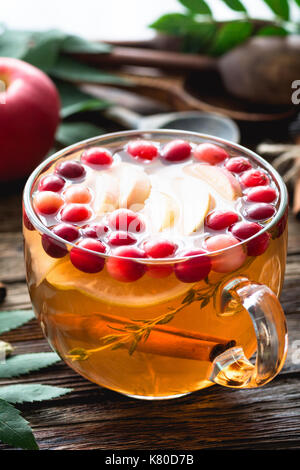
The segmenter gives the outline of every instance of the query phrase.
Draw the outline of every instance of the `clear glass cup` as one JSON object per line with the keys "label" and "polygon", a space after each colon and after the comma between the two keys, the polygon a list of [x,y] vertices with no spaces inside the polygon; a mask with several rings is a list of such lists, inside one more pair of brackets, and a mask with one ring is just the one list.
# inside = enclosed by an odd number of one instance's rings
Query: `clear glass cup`
{"label": "clear glass cup", "polygon": [[[70,367],[86,378],[100,385],[130,396],[147,399],[174,398],[217,383],[228,387],[239,388],[258,387],[270,381],[282,368],[287,353],[287,332],[284,314],[278,300],[282,287],[286,262],[288,201],[286,188],[281,178],[271,165],[254,153],[236,144],[202,134],[168,130],[156,130],[145,132],[129,131],[109,134],[84,141],[56,153],[41,164],[30,176],[25,187],[23,208],[26,270],[29,292],[35,313],[45,335],[52,347]],[[95,146],[101,146],[113,151],[125,145],[128,140],[142,137],[164,143],[173,138],[181,138],[195,143],[208,142],[219,144],[232,155],[243,156],[262,167],[274,179],[279,195],[279,205],[277,213],[264,229],[250,239],[253,244],[265,231],[270,234],[269,248],[259,256],[248,256],[241,267],[232,272],[221,273],[211,271],[207,279],[191,284],[182,282],[172,274],[164,279],[150,277],[146,274],[135,282],[123,283],[110,278],[105,268],[97,274],[87,274],[74,268],[69,258],[69,251],[75,244],[66,242],[52,233],[35,214],[32,203],[32,195],[40,177],[52,171],[57,162],[67,159],[79,159],[83,150]],[[235,256],[235,246],[215,253],[198,256],[167,260],[128,260],[139,265],[149,264],[173,269],[175,263],[203,262],[206,256],[212,261],[223,256]],[[42,246],[42,237],[48,237],[66,252],[59,260],[48,256]],[[113,254],[92,254],[107,262]],[[256,363],[251,357],[256,351]],[[248,241],[240,244],[245,248]]]}

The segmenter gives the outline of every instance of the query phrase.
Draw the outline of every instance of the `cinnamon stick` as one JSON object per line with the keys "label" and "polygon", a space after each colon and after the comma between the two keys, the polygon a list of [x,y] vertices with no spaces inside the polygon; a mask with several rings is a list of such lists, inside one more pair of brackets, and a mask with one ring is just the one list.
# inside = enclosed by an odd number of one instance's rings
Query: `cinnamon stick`
{"label": "cinnamon stick", "polygon": [[[176,328],[165,325],[155,325],[152,329],[146,341],[142,340],[138,342],[136,350],[140,352],[154,354],[176,358],[206,361],[213,361],[218,354],[235,345],[235,341],[223,338],[202,334],[198,332]],[[52,318],[56,328],[64,332],[67,336],[88,342],[92,340],[91,348],[98,344],[101,345],[101,339],[109,335],[124,335],[121,343],[121,347],[130,348],[133,337],[126,339],[126,332],[130,337],[131,330],[123,332],[117,330],[123,330],[126,325],[140,325],[140,323],[132,321],[126,318],[104,314],[97,313],[97,321],[94,314],[92,320],[90,316],[81,316],[66,314],[55,314]]]}

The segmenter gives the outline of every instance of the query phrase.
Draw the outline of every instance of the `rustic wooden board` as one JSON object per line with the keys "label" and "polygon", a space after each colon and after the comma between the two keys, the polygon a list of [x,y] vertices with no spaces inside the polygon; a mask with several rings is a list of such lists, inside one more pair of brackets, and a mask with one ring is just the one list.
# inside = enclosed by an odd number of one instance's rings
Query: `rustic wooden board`
{"label": "rustic wooden board", "polygon": [[[176,400],[152,402],[133,400],[96,386],[82,378],[62,363],[40,372],[33,373],[13,381],[2,380],[0,384],[36,382],[74,388],[72,394],[46,402],[20,406],[23,415],[31,424],[41,449],[100,449],[104,450],[121,449],[184,449],[188,450],[221,448],[226,449],[300,449],[300,362],[291,359],[299,347],[295,341],[300,340],[300,300],[299,291],[300,269],[300,224],[290,217],[290,233],[286,280],[282,294],[282,302],[286,312],[290,334],[288,359],[282,372],[274,381],[261,389],[253,390],[234,391],[216,386]],[[8,293],[6,301],[1,305],[1,309],[31,308],[25,281],[22,248],[22,237],[20,233],[20,193],[6,197],[0,197],[1,224],[0,229],[0,279],[7,283]],[[0,338],[12,342],[16,349],[16,353],[24,353],[50,350],[36,321],[32,321],[20,328],[4,335]],[[0,449],[8,449],[6,445],[0,445]]]}

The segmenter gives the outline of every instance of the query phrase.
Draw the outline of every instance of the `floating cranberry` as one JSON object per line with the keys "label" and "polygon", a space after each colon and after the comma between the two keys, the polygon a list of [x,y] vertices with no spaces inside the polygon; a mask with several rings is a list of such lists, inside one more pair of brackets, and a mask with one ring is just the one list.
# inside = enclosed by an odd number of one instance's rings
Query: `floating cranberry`
{"label": "floating cranberry", "polygon": [[85,150],[82,154],[81,157],[81,161],[86,164],[88,165],[103,166],[110,166],[113,162],[113,158],[111,152],[110,153],[107,149],[100,147],[96,147]]}
{"label": "floating cranberry", "polygon": [[258,202],[269,203],[273,202],[276,198],[277,197],[277,193],[275,189],[269,186],[259,186],[257,187],[251,188],[247,194],[247,200],[253,202]]}
{"label": "floating cranberry", "polygon": [[174,255],[178,247],[179,246],[175,243],[171,241],[167,240],[156,240],[152,241],[145,241],[143,245],[143,248],[145,252],[148,257],[157,258],[163,258],[167,257],[172,256]]}
{"label": "floating cranberry", "polygon": [[207,216],[206,220],[206,224],[210,229],[215,230],[222,230],[227,228],[238,221],[239,217],[237,213],[232,211],[227,211],[215,210]]}
{"label": "floating cranberry", "polygon": [[47,191],[60,192],[63,188],[65,184],[65,180],[59,176],[58,175],[54,175],[50,174],[52,175],[47,175],[45,176],[39,181],[38,188],[39,191]]}
{"label": "floating cranberry", "polygon": [[151,278],[158,279],[167,277],[173,273],[173,267],[168,265],[164,265],[160,264],[161,265],[148,265],[147,273],[148,277],[149,275]]}
{"label": "floating cranberry", "polygon": [[241,176],[240,180],[244,186],[249,187],[262,186],[266,185],[270,182],[268,177],[263,171],[259,170],[252,169],[247,171]]}
{"label": "floating cranberry", "polygon": [[82,235],[85,237],[94,238],[99,239],[97,238],[102,238],[109,230],[109,229],[105,224],[101,223],[93,223],[95,224],[90,224],[83,227],[82,230]]}
{"label": "floating cranberry", "polygon": [[211,260],[212,266],[212,270],[216,272],[224,273],[231,272],[241,267],[245,260],[247,256],[246,251],[242,245],[239,245],[240,241],[231,234],[220,234],[207,239],[205,242],[205,246],[209,252],[213,252],[221,250],[226,250],[219,254],[212,256]]}
{"label": "floating cranberry", "polygon": [[207,277],[211,269],[211,261],[209,256],[207,256],[207,252],[200,250],[196,251],[192,251],[182,254],[183,257],[191,257],[190,259],[174,264],[174,272],[177,278],[182,282],[188,283],[200,281]]}
{"label": "floating cranberry", "polygon": [[131,156],[145,160],[152,160],[158,156],[159,154],[157,146],[153,143],[145,140],[137,140],[129,142],[129,143],[127,147],[127,151]]}
{"label": "floating cranberry", "polygon": [[137,240],[135,236],[130,233],[126,231],[119,231],[117,232],[113,232],[109,235],[107,240],[110,245],[113,246],[131,245],[135,243],[136,243]]}
{"label": "floating cranberry", "polygon": [[62,197],[58,194],[54,192],[50,191],[44,191],[35,194],[34,199],[34,204],[35,208],[40,214],[47,215],[52,215],[58,212],[60,208],[64,203]]}
{"label": "floating cranberry", "polygon": [[189,158],[191,154],[191,149],[192,151],[191,145],[186,141],[178,139],[179,140],[174,140],[166,144],[163,149],[162,157],[166,160],[172,162],[176,162],[183,161]]}
{"label": "floating cranberry", "polygon": [[35,230],[35,228],[29,219],[25,210],[23,206],[23,221],[24,225],[28,230],[33,231]]}
{"label": "floating cranberry", "polygon": [[69,203],[79,203],[86,204],[90,202],[92,198],[92,194],[88,188],[82,185],[72,185],[68,187],[64,193],[65,201]]}
{"label": "floating cranberry", "polygon": [[[257,223],[251,222],[240,222],[231,227],[231,233],[237,238],[241,240],[246,240],[250,238],[254,235],[261,231],[263,227]],[[266,231],[248,242],[247,245],[247,252],[249,256],[258,256],[264,253],[268,247],[270,238],[270,236]]]}
{"label": "floating cranberry", "polygon": [[194,157],[198,160],[206,162],[212,165],[214,165],[223,162],[229,156],[227,152],[221,147],[217,145],[209,143],[203,143],[198,145],[194,151]]}
{"label": "floating cranberry", "polygon": [[110,214],[108,221],[109,225],[113,230],[130,231],[128,232],[139,233],[145,230],[145,225],[138,214],[128,209],[119,209]]}
{"label": "floating cranberry", "polygon": [[264,253],[267,249],[269,245],[270,239],[271,238],[269,233],[268,232],[264,232],[248,242],[247,245],[247,251],[249,256],[258,256]]}
{"label": "floating cranberry", "polygon": [[61,223],[57,225],[52,229],[53,233],[63,239],[69,242],[74,242],[79,236],[79,232],[78,228],[70,224],[65,223]]}
{"label": "floating cranberry", "polygon": [[262,226],[257,223],[251,222],[247,222],[243,221],[237,223],[232,226],[230,230],[233,235],[240,240],[246,240],[248,239],[257,233],[261,230],[262,230]]}
{"label": "floating cranberry", "polygon": [[82,204],[71,203],[66,206],[63,209],[61,213],[61,220],[65,222],[69,222],[76,223],[84,221],[90,218],[92,214],[92,211],[86,206]]}
{"label": "floating cranberry", "polygon": [[[86,273],[96,273],[100,272],[103,268],[105,263],[105,259],[99,255],[106,252],[106,247],[99,241],[91,238],[87,238],[80,241],[77,246],[72,248],[70,252],[70,259],[73,265],[78,269]],[[82,248],[90,250],[98,253],[98,255],[83,250]]]}
{"label": "floating cranberry", "polygon": [[66,161],[59,163],[56,167],[55,172],[61,176],[62,176],[68,179],[75,179],[83,177],[85,174],[85,170],[83,166],[79,162],[75,161]]}
{"label": "floating cranberry", "polygon": [[250,162],[247,158],[243,157],[234,157],[232,158],[226,162],[226,169],[230,171],[238,174],[243,172],[252,168],[252,166]]}
{"label": "floating cranberry", "polygon": [[255,220],[265,220],[270,218],[274,215],[276,211],[275,207],[270,204],[262,203],[257,203],[259,204],[254,204],[250,206],[246,209],[247,216]]}
{"label": "floating cranberry", "polygon": [[43,234],[42,239],[42,245],[45,251],[50,257],[55,258],[61,258],[65,256],[68,252],[66,245],[56,240],[50,236],[45,234]]}
{"label": "floating cranberry", "polygon": [[147,266],[132,259],[124,259],[127,258],[132,258],[137,259],[146,257],[145,253],[141,250],[137,248],[131,247],[119,247],[114,251],[114,255],[118,256],[123,258],[110,257],[107,262],[107,269],[110,275],[115,279],[121,282],[132,282],[137,280],[143,276],[147,270]]}

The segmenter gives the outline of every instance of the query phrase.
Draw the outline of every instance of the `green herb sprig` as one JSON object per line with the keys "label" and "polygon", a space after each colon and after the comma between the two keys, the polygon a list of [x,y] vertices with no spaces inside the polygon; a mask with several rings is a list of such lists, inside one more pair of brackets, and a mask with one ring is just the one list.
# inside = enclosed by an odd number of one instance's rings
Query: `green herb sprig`
{"label": "green herb sprig", "polygon": [[300,24],[291,18],[291,7],[293,2],[295,6],[300,7],[300,0],[260,0],[266,4],[273,13],[274,17],[272,21],[267,21],[257,18],[250,18],[248,11],[242,0],[222,0],[230,9],[239,15],[238,19],[234,19],[226,22],[218,22],[214,19],[212,10],[206,0],[178,0],[185,8],[184,13],[172,13],[163,15],[150,25],[150,27],[161,33],[181,38],[183,51],[189,53],[202,53],[213,56],[220,56],[253,36],[283,36],[300,33]]}

